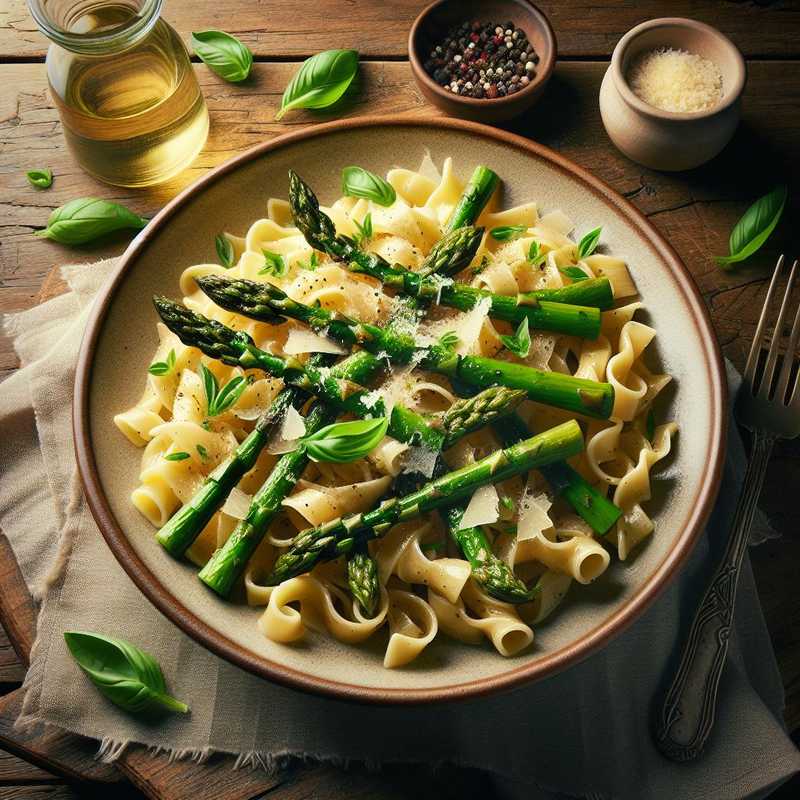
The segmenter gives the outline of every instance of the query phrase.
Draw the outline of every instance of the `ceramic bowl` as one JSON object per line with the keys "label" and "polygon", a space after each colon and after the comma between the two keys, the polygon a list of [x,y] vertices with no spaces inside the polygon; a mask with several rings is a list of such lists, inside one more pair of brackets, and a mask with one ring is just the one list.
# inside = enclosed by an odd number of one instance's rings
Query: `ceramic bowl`
{"label": "ceramic bowl", "polygon": [[[557,49],[555,36],[547,18],[534,4],[524,0],[439,0],[422,11],[413,23],[409,36],[408,49],[411,69],[418,86],[427,100],[450,115],[491,124],[509,120],[519,115],[532,106],[540,97],[554,69]],[[432,49],[444,36],[449,29],[465,20],[496,21],[501,24],[511,20],[515,26],[524,30],[540,59],[533,79],[523,90],[502,98],[488,99],[469,98],[455,95],[441,87],[425,70],[423,65]]]}
{"label": "ceramic bowl", "polygon": [[[746,68],[742,55],[733,43],[716,29],[704,23],[685,18],[664,18],[647,21],[635,27],[622,37],[613,51],[611,63],[604,77],[600,92],[600,109],[604,125],[614,144],[632,160],[654,169],[673,171],[690,169],[705,163],[721,151],[732,137],[740,118],[740,100],[746,77]],[[686,50],[713,61],[719,66],[723,81],[723,96],[719,104],[708,111],[685,113],[665,111],[648,104],[636,96],[625,79],[630,66],[641,53],[664,47]]]}
{"label": "ceramic bowl", "polygon": [[[302,690],[373,703],[409,703],[445,701],[482,695],[535,681],[570,666],[602,647],[640,615],[676,575],[701,532],[713,503],[721,475],[726,414],[723,372],[713,331],[697,289],[673,250],[634,207],[595,178],[548,149],[517,136],[478,124],[443,118],[415,121],[400,117],[342,120],[273,139],[214,169],[168,204],[133,242],[94,304],[79,358],[74,409],[76,454],[89,505],[112,551],[138,587],[170,620],[211,651],[258,675]],[[661,464],[648,511],[656,520],[656,532],[626,563],[615,560],[601,579],[588,586],[574,586],[556,614],[537,627],[534,645],[515,658],[504,659],[489,646],[467,646],[440,634],[408,668],[387,671],[381,664],[387,639],[383,629],[362,646],[349,646],[312,632],[295,647],[266,640],[255,623],[263,610],[220,600],[197,579],[195,566],[170,558],[155,540],[153,527],[131,506],[130,493],[138,484],[142,451],[129,443],[113,424],[113,416],[138,401],[157,342],[156,315],[149,300],[155,293],[180,298],[179,277],[186,266],[216,261],[214,238],[221,229],[242,235],[264,213],[267,197],[287,197],[288,169],[298,169],[326,204],[339,196],[341,167],[357,162],[380,175],[397,164],[416,169],[427,152],[438,165],[452,155],[457,175],[465,182],[477,163],[493,166],[503,180],[501,203],[506,207],[535,199],[543,212],[560,208],[575,221],[577,234],[602,224],[604,248],[628,262],[647,311],[643,318],[658,330],[651,367],[674,376],[674,387],[659,398],[658,419],[676,419],[681,429],[667,463]]]}

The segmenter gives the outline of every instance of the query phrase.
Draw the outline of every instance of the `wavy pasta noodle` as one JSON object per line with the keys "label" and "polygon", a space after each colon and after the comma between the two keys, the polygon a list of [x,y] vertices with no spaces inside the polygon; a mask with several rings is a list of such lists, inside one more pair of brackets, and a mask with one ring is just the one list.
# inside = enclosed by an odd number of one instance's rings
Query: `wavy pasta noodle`
{"label": "wavy pasta noodle", "polygon": [[[516,326],[490,317],[491,301],[483,298],[467,311],[431,304],[426,317],[410,315],[397,292],[314,249],[293,222],[291,208],[284,198],[268,198],[265,217],[225,234],[233,249],[233,265],[228,269],[213,263],[187,265],[177,283],[185,306],[250,337],[258,347],[276,356],[309,357],[298,345],[308,328],[295,319],[272,325],[222,309],[200,290],[196,279],[211,275],[274,284],[293,300],[378,326],[396,325],[425,347],[455,333],[453,350],[612,384],[615,404],[609,420],[580,419],[586,448],[569,463],[621,509],[622,515],[605,537],[599,536],[567,506],[539,471],[497,484],[498,519],[479,526],[487,548],[536,593],[518,606],[493,598],[474,580],[471,566],[437,513],[401,522],[371,541],[367,553],[374,562],[381,601],[369,617],[350,593],[345,555],[272,587],[265,582],[276,561],[300,531],[351,513],[368,511],[395,492],[394,485],[406,472],[430,477],[438,455],[417,444],[386,437],[364,458],[345,464],[309,461],[293,484],[245,568],[234,595],[251,606],[261,634],[284,645],[324,635],[354,647],[377,635],[385,637],[384,667],[402,668],[422,656],[440,632],[469,646],[491,647],[503,657],[514,657],[530,648],[538,624],[552,624],[567,597],[603,575],[615,557],[625,561],[657,527],[646,511],[657,464],[670,455],[677,424],[655,417],[660,395],[672,377],[652,366],[656,330],[635,317],[643,308],[629,266],[611,251],[579,255],[575,222],[559,209],[540,209],[532,197],[504,209],[496,192],[476,220],[485,230],[473,261],[454,279],[508,298],[540,289],[559,289],[583,275],[608,278],[615,306],[601,314],[601,334],[593,341],[531,328],[529,352],[520,356],[505,347],[503,340]],[[227,366],[184,344],[159,322],[152,361],[138,402],[113,418],[124,439],[142,450],[138,479],[130,498],[134,506],[156,529],[163,526],[247,437],[284,387],[283,382],[258,370]],[[451,158],[436,166],[427,155],[418,170],[395,166],[385,176],[397,197],[388,207],[364,198],[340,197],[322,207],[341,235],[358,238],[361,247],[411,271],[419,269],[442,233],[466,186]],[[213,515],[185,554],[197,568],[205,564],[248,514],[251,500],[284,452],[298,445],[273,436],[225,504]],[[464,389],[441,375],[419,369],[420,359],[391,367],[375,379],[365,403],[381,400],[389,413],[399,403],[424,415],[448,409]],[[463,437],[441,455],[453,470],[497,451],[501,442],[489,427]],[[527,400],[516,411],[534,433],[573,418],[574,414]],[[209,381],[219,387],[239,384],[240,393],[228,408],[211,408]],[[490,231],[510,225],[515,235],[498,239]],[[316,331],[318,347],[327,331]]]}

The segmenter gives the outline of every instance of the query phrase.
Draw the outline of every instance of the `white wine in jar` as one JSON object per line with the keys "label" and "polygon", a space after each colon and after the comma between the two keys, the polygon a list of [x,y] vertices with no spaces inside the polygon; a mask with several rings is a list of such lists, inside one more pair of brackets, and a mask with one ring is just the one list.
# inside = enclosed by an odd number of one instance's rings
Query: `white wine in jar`
{"label": "white wine in jar", "polygon": [[148,186],[168,179],[186,167],[204,146],[208,130],[208,113],[185,47],[176,32],[158,16],[162,0],[29,0],[35,20],[52,41],[47,57],[47,70],[50,88],[61,118],[67,143],[81,166],[92,175],[111,184],[132,187]]}

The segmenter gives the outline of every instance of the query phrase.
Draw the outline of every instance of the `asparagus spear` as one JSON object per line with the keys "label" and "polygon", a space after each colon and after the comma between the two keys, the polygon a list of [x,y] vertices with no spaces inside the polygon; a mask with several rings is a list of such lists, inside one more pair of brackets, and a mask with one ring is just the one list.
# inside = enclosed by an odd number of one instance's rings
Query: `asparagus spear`
{"label": "asparagus spear", "polygon": [[433,246],[417,273],[424,276],[436,273],[456,274],[469,265],[473,259],[481,241],[484,229],[473,227],[465,223],[463,227],[450,230]]}
{"label": "asparagus spear", "polygon": [[321,561],[331,560],[353,549],[356,544],[371,538],[379,538],[394,524],[450,504],[489,483],[496,483],[533,468],[567,458],[580,452],[583,446],[582,434],[578,423],[572,420],[552,429],[429,482],[415,492],[403,497],[395,497],[381,503],[379,507],[368,512],[349,515],[302,532],[293,540],[289,549],[280,556],[267,580],[267,585],[275,585],[291,577],[308,571]]}
{"label": "asparagus spear", "polygon": [[[566,499],[574,510],[600,535],[606,534],[622,514],[622,510],[585,480],[582,476],[567,463],[563,462],[550,464],[540,467],[540,471],[556,493]],[[505,447],[530,436],[530,431],[518,415],[512,413],[491,423]]]}
{"label": "asparagus spear", "polygon": [[[486,388],[497,384],[526,391],[530,399],[588,416],[607,419],[613,408],[614,394],[612,385],[479,356],[461,356],[441,345],[434,345],[426,349],[421,366],[478,388]],[[198,347],[210,356],[222,359],[226,363],[261,368],[293,385],[315,392],[324,400],[339,405],[345,410],[368,416],[370,410],[363,405],[363,391],[345,396],[336,380],[324,379],[318,370],[306,370],[294,359],[283,359],[258,349],[247,334],[233,331],[220,323],[213,321],[162,298],[156,298],[156,306],[165,324],[186,344]],[[409,337],[404,342],[401,336],[391,331],[386,335],[374,326],[374,340],[362,335],[361,345],[375,349],[375,341],[380,341],[379,349],[392,348],[391,352],[406,352],[413,347],[413,338]],[[336,330],[356,329],[358,324],[339,315]],[[243,308],[236,302],[237,312],[257,315],[258,306]],[[215,301],[231,306],[228,293],[221,295],[215,292]],[[323,316],[332,323],[332,313],[319,309]],[[233,283],[232,287],[241,287],[247,283],[240,280]],[[211,287],[215,282],[204,281],[205,286]],[[261,284],[249,284],[260,291]],[[295,308],[303,305],[289,301]]]}
{"label": "asparagus spear", "polygon": [[366,616],[372,618],[375,614],[380,597],[380,587],[377,563],[370,555],[365,541],[355,547],[348,556],[347,563],[347,577],[349,589],[358,602]]}
{"label": "asparagus spear", "polygon": [[499,184],[499,178],[492,170],[479,164],[475,169],[456,206],[446,226],[448,232],[473,223],[478,217]]}
{"label": "asparagus spear", "polygon": [[[262,487],[254,497],[246,519],[240,522],[225,544],[214,553],[199,574],[201,581],[223,597],[228,595],[280,508],[281,501],[288,495],[308,462],[304,446],[283,455]],[[482,424],[487,424],[504,414],[511,413],[523,398],[524,394],[502,387],[495,387],[470,398],[458,401],[440,417],[428,418],[403,408],[397,418],[398,423],[391,435],[403,442],[419,441],[420,430],[424,429],[432,433],[438,443],[437,450],[450,445]],[[309,435],[330,422],[334,416],[323,406],[317,403],[306,418],[306,429]],[[392,420],[399,410],[395,407]]]}
{"label": "asparagus spear", "polygon": [[586,338],[596,338],[599,332],[599,310],[609,309],[614,302],[610,284],[606,277],[581,281],[556,289],[548,289],[519,294],[515,297],[499,295],[460,283],[447,283],[441,278],[421,275],[398,265],[392,265],[379,255],[362,251],[349,238],[337,235],[333,221],[320,209],[317,198],[308,186],[294,172],[290,172],[289,198],[295,223],[310,245],[347,264],[350,270],[376,278],[387,286],[427,302],[433,301],[468,312],[485,296],[491,301],[489,316],[517,324],[527,317],[531,326],[536,327],[542,315],[534,313],[543,301],[571,303],[592,307],[592,312],[586,316],[582,335]]}

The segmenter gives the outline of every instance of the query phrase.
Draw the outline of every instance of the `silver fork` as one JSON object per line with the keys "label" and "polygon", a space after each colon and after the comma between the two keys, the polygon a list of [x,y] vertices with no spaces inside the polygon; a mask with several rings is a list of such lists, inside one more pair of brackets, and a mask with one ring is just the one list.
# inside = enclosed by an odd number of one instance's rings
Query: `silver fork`
{"label": "silver fork", "polygon": [[762,486],[773,444],[779,438],[792,439],[800,434],[800,378],[796,375],[790,387],[794,357],[800,337],[800,306],[796,312],[775,390],[771,392],[783,332],[798,265],[797,260],[793,264],[768,350],[763,371],[758,370],[761,351],[766,348],[767,324],[784,260],[781,255],[774,272],[748,357],[734,410],[737,421],[752,432],[752,450],[734,517],[730,538],[722,561],[716,570],[695,616],[678,668],[665,699],[656,728],[656,744],[663,754],[676,761],[691,760],[700,754],[713,728],[718,687],[725,663],[733,614],[736,588],[755,508]]}

